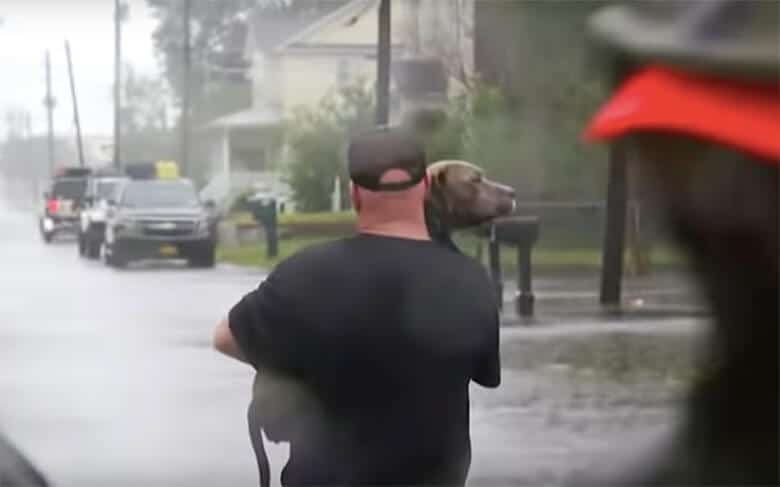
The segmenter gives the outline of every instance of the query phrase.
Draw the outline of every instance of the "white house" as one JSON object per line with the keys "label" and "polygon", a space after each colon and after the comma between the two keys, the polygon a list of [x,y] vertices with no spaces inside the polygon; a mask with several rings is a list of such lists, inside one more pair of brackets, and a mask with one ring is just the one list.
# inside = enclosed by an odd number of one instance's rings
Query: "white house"
{"label": "white house", "polygon": [[[204,191],[209,197],[220,199],[247,185],[230,175],[238,171],[245,171],[249,161],[264,174],[258,179],[283,190],[278,163],[284,159],[286,150],[281,129],[283,121],[298,107],[313,106],[340,85],[347,84],[359,78],[375,81],[379,0],[306,0],[312,8],[293,15],[264,17],[259,10],[251,17],[245,48],[245,58],[250,61],[250,75],[253,85],[252,107],[217,119],[201,129],[202,136],[208,138],[213,173],[217,175]],[[392,59],[397,61],[409,56],[439,56],[441,42],[448,43],[451,37],[434,35],[431,31],[434,20],[446,14],[448,18],[473,16],[459,7],[454,15],[441,4],[467,4],[470,0],[392,0]],[[404,107],[391,80],[391,123],[401,117]]]}

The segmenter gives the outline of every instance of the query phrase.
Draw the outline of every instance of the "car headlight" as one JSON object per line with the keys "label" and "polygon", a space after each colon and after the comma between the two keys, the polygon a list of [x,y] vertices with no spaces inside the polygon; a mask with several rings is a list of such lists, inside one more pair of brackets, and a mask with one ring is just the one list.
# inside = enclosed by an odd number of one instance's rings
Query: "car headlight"
{"label": "car headlight", "polygon": [[89,219],[94,222],[104,222],[106,219],[106,211],[102,209],[95,209],[88,215]]}
{"label": "car headlight", "polygon": [[210,220],[206,217],[202,217],[196,221],[195,230],[196,234],[207,234],[210,229]]}
{"label": "car headlight", "polygon": [[132,233],[136,232],[140,230],[140,225],[138,221],[133,219],[125,218],[120,218],[114,226],[114,230],[118,233]]}

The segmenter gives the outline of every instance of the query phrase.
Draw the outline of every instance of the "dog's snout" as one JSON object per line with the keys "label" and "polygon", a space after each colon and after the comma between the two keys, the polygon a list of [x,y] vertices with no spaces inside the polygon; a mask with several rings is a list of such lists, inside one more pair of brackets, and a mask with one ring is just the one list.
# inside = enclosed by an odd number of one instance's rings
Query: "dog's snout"
{"label": "dog's snout", "polygon": [[495,183],[495,187],[497,191],[504,195],[505,197],[514,199],[516,194],[515,189],[509,186],[501,184]]}

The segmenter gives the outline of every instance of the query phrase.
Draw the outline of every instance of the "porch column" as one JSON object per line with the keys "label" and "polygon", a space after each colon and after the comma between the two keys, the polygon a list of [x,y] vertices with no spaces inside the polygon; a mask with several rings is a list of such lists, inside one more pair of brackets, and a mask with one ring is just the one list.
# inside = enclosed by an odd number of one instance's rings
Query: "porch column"
{"label": "porch column", "polygon": [[224,173],[226,188],[226,196],[230,194],[232,188],[231,181],[231,161],[230,138],[230,130],[228,126],[224,126],[220,139],[221,143],[221,148],[222,170]]}

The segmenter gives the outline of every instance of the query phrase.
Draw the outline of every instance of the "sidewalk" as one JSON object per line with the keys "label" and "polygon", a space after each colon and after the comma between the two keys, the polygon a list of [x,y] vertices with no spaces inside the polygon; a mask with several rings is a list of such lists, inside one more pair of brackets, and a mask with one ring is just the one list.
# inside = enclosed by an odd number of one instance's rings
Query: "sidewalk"
{"label": "sidewalk", "polygon": [[573,273],[540,274],[533,277],[532,290],[535,300],[533,318],[523,318],[518,316],[515,310],[516,280],[504,280],[502,326],[522,325],[529,326],[568,324],[581,322],[608,321],[658,320],[680,318],[702,318],[708,316],[706,303],[690,275],[679,272],[658,272],[647,276],[623,279],[622,305],[619,310],[612,310],[602,307],[599,302],[600,280],[598,273],[579,272]]}
{"label": "sidewalk", "polygon": [[666,390],[666,381],[679,382],[693,374],[707,328],[709,315],[706,305],[689,275],[668,272],[640,278],[624,279],[622,307],[619,311],[611,311],[599,306],[599,275],[584,274],[541,275],[534,280],[535,308],[533,318],[522,318],[517,315],[514,302],[515,282],[505,282],[501,337],[502,367],[513,370],[553,370],[576,383],[591,381],[594,374],[609,383],[638,384],[654,383]]}

